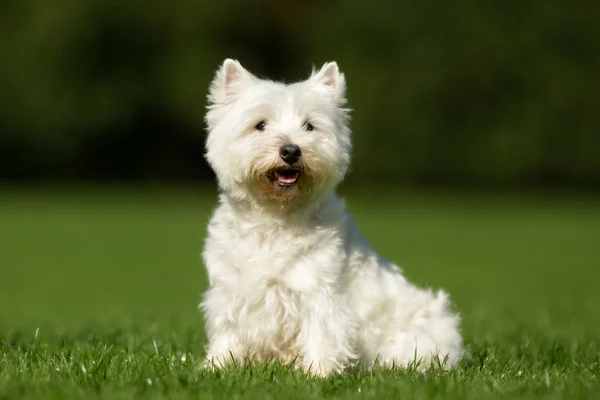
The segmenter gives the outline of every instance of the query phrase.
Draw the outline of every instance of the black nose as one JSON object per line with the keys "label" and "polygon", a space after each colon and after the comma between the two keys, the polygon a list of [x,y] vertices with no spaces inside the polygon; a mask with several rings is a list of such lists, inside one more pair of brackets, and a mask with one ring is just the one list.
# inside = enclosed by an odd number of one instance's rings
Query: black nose
{"label": "black nose", "polygon": [[280,148],[280,155],[283,161],[291,165],[297,162],[301,156],[301,151],[300,147],[296,145],[291,144],[289,145],[285,145]]}

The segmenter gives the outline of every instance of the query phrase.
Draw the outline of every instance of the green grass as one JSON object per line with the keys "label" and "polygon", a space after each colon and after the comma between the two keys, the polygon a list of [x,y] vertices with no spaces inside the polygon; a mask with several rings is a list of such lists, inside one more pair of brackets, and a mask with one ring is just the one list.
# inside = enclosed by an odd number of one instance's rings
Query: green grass
{"label": "green grass", "polygon": [[216,198],[214,193],[147,190],[112,191],[89,190],[36,191],[14,190],[0,192],[0,399],[21,397],[47,399],[94,398],[289,398],[450,398],[469,399],[500,398],[600,398],[600,203],[595,199],[576,198],[413,195],[349,194],[349,206],[364,233],[380,253],[402,265],[408,277],[419,284],[447,288],[463,317],[463,329],[469,355],[454,371],[420,373],[398,370],[353,371],[328,379],[311,378],[276,364],[235,368],[213,374],[199,369],[205,341],[201,317],[196,307],[207,281],[199,258],[206,222]]}

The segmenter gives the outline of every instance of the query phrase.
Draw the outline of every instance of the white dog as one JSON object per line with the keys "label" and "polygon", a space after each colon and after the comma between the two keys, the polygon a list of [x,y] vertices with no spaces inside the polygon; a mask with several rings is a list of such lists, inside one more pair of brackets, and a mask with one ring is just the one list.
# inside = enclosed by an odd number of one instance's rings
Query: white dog
{"label": "white dog", "polygon": [[203,256],[210,284],[201,305],[205,315],[208,340],[207,358],[210,365],[219,367],[231,362],[280,360],[321,376],[342,371],[345,366],[356,363],[406,366],[412,363],[426,369],[433,363],[451,367],[461,358],[463,351],[458,316],[452,313],[447,294],[419,289],[406,281],[398,267],[378,256],[361,235],[334,189],[343,179],[350,163],[351,147],[348,111],[345,107],[345,79],[335,62],[327,63],[305,81],[289,85],[258,79],[233,60],[227,59],[210,86],[206,157],[217,176],[221,194],[220,203],[210,221]]}

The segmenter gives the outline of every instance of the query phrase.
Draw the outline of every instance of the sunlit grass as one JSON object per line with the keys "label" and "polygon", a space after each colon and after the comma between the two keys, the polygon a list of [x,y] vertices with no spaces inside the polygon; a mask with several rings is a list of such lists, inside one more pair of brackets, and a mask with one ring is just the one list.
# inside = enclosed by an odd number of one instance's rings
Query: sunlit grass
{"label": "sunlit grass", "polygon": [[399,370],[351,370],[340,376],[324,379],[312,378],[275,363],[257,366],[240,366],[213,374],[200,368],[205,341],[201,317],[196,308],[206,281],[199,256],[208,215],[216,200],[214,193],[191,192],[68,190],[58,192],[13,190],[0,195],[0,398],[35,397],[42,399],[87,398],[346,398],[595,398],[600,397],[600,318],[597,310],[600,303],[600,204],[593,199],[569,199],[471,196],[363,195],[349,194],[349,205],[366,237],[381,254],[399,263],[409,278],[419,284],[447,288],[462,316],[468,355],[453,372],[431,371],[425,374]]}

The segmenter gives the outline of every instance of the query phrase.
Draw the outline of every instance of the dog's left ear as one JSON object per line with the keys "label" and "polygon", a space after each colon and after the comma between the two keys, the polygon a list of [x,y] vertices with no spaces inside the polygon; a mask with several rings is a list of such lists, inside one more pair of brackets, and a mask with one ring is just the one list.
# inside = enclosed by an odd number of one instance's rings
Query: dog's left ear
{"label": "dog's left ear", "polygon": [[313,73],[310,79],[311,80],[331,94],[338,103],[344,103],[346,94],[346,83],[344,74],[340,72],[336,62],[328,62],[323,65],[321,69]]}

